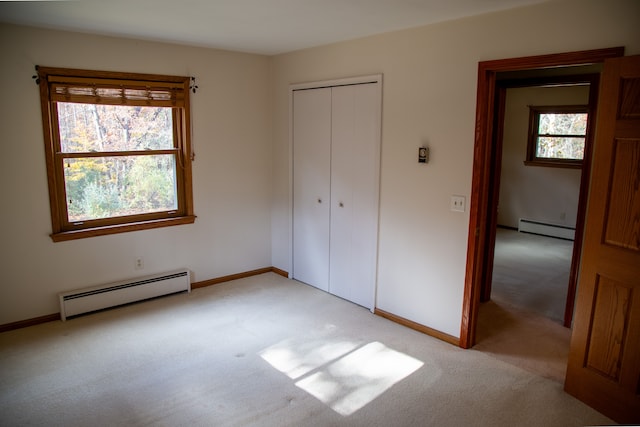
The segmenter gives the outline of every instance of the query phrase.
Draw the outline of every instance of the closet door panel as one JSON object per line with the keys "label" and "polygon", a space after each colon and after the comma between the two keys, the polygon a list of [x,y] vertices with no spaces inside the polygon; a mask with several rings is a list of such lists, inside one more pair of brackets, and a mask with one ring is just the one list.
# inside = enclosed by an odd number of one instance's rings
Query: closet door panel
{"label": "closet door panel", "polygon": [[330,189],[331,115],[331,88],[322,88],[294,91],[293,96],[293,270],[292,274],[293,278],[316,287],[325,291],[329,290]]}
{"label": "closet door panel", "polygon": [[332,88],[332,139],[331,162],[331,189],[330,292],[370,309],[374,307],[376,276],[378,221],[378,194],[380,139],[380,102],[377,84],[363,84]]}
{"label": "closet door panel", "polygon": [[354,213],[353,196],[351,185],[353,174],[351,163],[354,156],[352,140],[354,136],[354,86],[343,86],[332,88],[332,142],[331,163],[332,167],[331,180],[331,228],[330,251],[330,284],[329,291],[333,294],[345,299],[352,301],[352,284],[354,280],[352,265],[355,261],[351,246],[354,238],[354,230],[352,226]]}

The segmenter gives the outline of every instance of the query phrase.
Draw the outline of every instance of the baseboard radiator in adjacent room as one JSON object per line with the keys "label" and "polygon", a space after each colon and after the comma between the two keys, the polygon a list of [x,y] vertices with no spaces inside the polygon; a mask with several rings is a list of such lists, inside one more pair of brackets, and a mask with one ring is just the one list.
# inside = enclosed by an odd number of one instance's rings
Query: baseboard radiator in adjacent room
{"label": "baseboard radiator in adjacent room", "polygon": [[575,238],[575,227],[570,227],[568,226],[520,218],[519,220],[518,231],[523,232],[559,238],[573,241]]}
{"label": "baseboard radiator in adjacent room", "polygon": [[61,317],[63,321],[70,317],[134,302],[185,291],[190,293],[191,289],[189,270],[185,269],[160,274],[142,277],[95,287],[80,289],[59,294]]}

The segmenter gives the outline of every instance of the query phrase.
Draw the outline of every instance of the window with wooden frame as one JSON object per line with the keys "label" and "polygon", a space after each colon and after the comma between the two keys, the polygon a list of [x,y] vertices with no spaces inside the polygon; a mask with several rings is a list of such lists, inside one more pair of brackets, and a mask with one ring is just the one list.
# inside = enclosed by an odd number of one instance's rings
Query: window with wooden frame
{"label": "window with wooden frame", "polygon": [[576,106],[530,106],[529,132],[525,165],[566,167],[581,168],[583,163],[588,119],[588,106],[584,105]]}
{"label": "window with wooden frame", "polygon": [[192,196],[189,97],[189,77],[154,75],[38,67],[52,225],[52,240],[59,241],[191,223],[195,221]]}

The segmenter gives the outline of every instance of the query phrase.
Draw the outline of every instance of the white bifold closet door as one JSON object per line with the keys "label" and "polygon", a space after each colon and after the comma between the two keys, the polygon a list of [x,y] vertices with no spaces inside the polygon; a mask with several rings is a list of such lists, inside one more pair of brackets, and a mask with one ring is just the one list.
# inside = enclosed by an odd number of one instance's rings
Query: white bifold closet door
{"label": "white bifold closet door", "polygon": [[374,308],[377,254],[380,135],[380,83],[369,83],[294,91],[294,225],[293,278],[304,282],[370,309]]}
{"label": "white bifold closet door", "polygon": [[293,103],[293,166],[293,275],[295,279],[314,286],[325,291],[329,291],[329,276],[330,200],[331,124],[331,88],[295,91]]}
{"label": "white bifold closet door", "polygon": [[336,87],[332,89],[331,191],[330,251],[329,292],[368,308],[374,308],[377,249],[378,215],[378,177],[379,173],[380,105],[378,89],[375,84],[363,84]]}

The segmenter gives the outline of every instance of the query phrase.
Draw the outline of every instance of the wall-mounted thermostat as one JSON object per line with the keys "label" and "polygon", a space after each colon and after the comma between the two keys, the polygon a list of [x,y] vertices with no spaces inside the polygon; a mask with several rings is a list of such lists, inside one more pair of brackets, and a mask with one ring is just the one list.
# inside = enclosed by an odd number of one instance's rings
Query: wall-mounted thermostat
{"label": "wall-mounted thermostat", "polygon": [[429,148],[427,147],[420,147],[419,150],[419,163],[428,163],[429,159]]}

